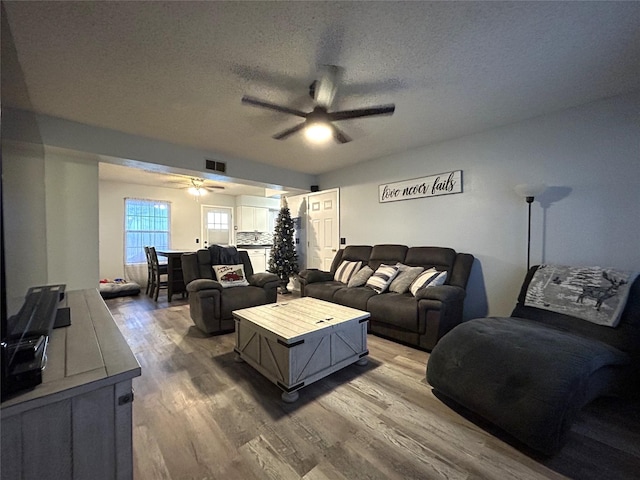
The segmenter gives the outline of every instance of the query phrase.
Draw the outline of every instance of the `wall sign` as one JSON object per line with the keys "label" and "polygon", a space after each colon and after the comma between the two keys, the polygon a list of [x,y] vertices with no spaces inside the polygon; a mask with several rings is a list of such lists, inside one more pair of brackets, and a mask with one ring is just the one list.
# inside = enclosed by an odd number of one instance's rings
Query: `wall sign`
{"label": "wall sign", "polygon": [[442,195],[458,193],[462,193],[462,171],[458,170],[425,177],[379,185],[379,203],[381,203]]}

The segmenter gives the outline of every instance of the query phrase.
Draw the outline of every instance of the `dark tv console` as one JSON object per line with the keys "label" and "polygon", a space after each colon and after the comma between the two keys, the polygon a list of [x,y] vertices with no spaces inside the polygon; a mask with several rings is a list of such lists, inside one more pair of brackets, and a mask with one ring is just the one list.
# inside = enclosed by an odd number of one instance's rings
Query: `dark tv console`
{"label": "dark tv console", "polygon": [[61,306],[65,296],[65,284],[32,287],[28,291],[23,304],[18,314],[8,319],[4,337],[0,343],[2,366],[2,400],[20,391],[34,387],[42,382],[42,372],[46,365],[47,359],[46,353],[50,335],[54,327],[69,325],[70,319],[69,308]]}

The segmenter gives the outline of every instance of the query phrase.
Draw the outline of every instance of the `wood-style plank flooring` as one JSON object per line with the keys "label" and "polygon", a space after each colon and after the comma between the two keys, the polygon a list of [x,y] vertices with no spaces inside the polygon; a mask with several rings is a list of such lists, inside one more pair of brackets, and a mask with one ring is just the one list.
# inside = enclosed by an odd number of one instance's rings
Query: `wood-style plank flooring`
{"label": "wood-style plank flooring", "polygon": [[541,458],[491,434],[491,426],[482,428],[437,399],[424,379],[428,353],[369,335],[369,365],[362,367],[354,364],[301,390],[298,402],[287,405],[280,400],[280,390],[246,364],[234,362],[234,334],[207,337],[193,326],[185,299],[175,299],[170,305],[161,297],[157,303],[143,295],[106,300],[109,308],[142,367],[142,376],[134,380],[135,398],[133,409],[134,474],[136,480],[179,479],[304,479],[309,480],[396,479],[558,479],[640,479],[640,403],[616,399],[600,399],[586,408],[573,429],[568,444],[555,458]]}

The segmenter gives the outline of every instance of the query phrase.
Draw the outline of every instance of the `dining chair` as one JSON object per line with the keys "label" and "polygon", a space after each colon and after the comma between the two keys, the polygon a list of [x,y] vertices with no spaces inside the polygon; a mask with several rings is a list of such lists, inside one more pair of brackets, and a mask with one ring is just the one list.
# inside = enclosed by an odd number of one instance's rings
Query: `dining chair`
{"label": "dining chair", "polygon": [[152,263],[149,246],[144,246],[144,250],[146,258],[148,274],[146,287],[145,294],[149,295],[150,291],[152,290],[153,280],[153,274]]}
{"label": "dining chair", "polygon": [[157,253],[155,247],[151,246],[149,248],[149,252],[151,260],[152,276],[152,287],[149,295],[153,297],[156,302],[159,295],[159,290],[162,288],[166,289],[168,286],[168,280],[162,280],[160,276],[168,275],[168,268],[167,264],[163,264],[159,263]]}

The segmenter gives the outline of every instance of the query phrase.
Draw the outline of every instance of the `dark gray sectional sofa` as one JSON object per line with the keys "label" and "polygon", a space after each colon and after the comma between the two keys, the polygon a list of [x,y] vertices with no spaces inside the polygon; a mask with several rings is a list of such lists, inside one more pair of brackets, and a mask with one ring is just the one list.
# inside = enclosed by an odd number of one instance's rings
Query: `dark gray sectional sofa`
{"label": "dark gray sectional sofa", "polygon": [[[425,246],[415,247],[393,244],[383,244],[372,246],[348,246],[338,251],[333,261],[329,272],[310,269],[300,273],[301,294],[370,312],[369,332],[430,351],[442,336],[462,321],[463,305],[466,294],[466,287],[474,260],[473,255],[457,252],[450,248]],[[394,265],[399,262],[409,266],[420,266],[426,269],[433,267],[440,271],[447,271],[447,278],[444,285],[426,288],[418,291],[415,297],[410,292],[401,294],[390,292],[378,294],[369,287],[348,287],[343,283],[334,280],[334,274],[342,261],[361,261],[375,270],[382,264]]]}

